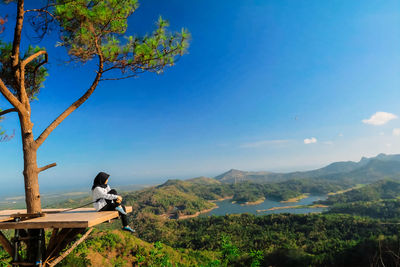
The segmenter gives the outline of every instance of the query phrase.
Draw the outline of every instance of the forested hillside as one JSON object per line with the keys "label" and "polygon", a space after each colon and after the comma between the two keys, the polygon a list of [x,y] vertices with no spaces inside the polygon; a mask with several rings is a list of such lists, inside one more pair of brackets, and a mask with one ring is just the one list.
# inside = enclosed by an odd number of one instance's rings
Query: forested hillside
{"label": "forested hillside", "polygon": [[330,205],[335,204],[342,203],[346,203],[360,201],[373,201],[380,200],[395,199],[400,197],[400,182],[391,180],[382,180],[372,184],[364,186],[364,187],[346,192],[342,194],[338,194],[330,196],[327,200],[319,202]]}
{"label": "forested hillside", "polygon": [[394,220],[396,221],[400,219],[400,182],[391,180],[382,180],[358,189],[355,189],[344,193],[331,196],[325,201],[320,201],[319,203],[330,205],[329,213],[343,213],[362,216],[366,216],[383,220]]}
{"label": "forested hillside", "polygon": [[[295,215],[285,214],[261,216],[243,214],[235,215],[197,218],[186,220],[170,220],[157,227],[155,235],[148,231],[143,233],[139,228],[139,236],[144,239],[150,241],[160,240],[175,248],[189,248],[197,250],[214,250],[219,248],[220,240],[229,235],[233,245],[239,250],[237,257],[231,261],[231,265],[248,266],[251,253],[260,250],[263,260],[261,266],[366,266],[382,257],[389,267],[397,258],[387,250],[399,251],[397,236],[400,229],[400,225],[384,225],[373,219],[359,218],[348,215]],[[386,247],[380,253],[378,246]],[[140,221],[140,225],[146,222]]]}
{"label": "forested hillside", "polygon": [[183,181],[179,180],[169,180],[165,183],[161,185],[126,194],[124,197],[127,204],[133,206],[135,211],[139,213],[150,213],[158,215],[166,215],[173,218],[178,218],[179,216],[192,215],[202,211],[217,207],[210,201],[226,198],[230,198],[239,203],[254,202],[264,198],[282,201],[299,196],[305,193],[318,194],[325,194],[348,188],[351,185],[324,180],[320,181],[308,179],[298,180],[293,180],[277,183],[270,183],[264,184],[249,182],[244,182],[233,184],[222,183],[214,179],[208,178],[197,178]]}
{"label": "forested hillside", "polygon": [[87,266],[91,264],[95,266],[238,266],[397,266],[399,253],[398,235],[400,226],[396,224],[381,224],[379,220],[334,214],[330,215],[295,215],[285,214],[261,216],[243,214],[237,215],[204,217],[184,220],[164,220],[158,217],[153,220],[145,219],[141,220],[136,218],[135,222],[138,232],[138,238],[116,230],[108,230],[103,228],[119,228],[118,224],[104,225],[102,229],[93,235],[68,257],[64,261],[62,266]]}
{"label": "forested hillside", "polygon": [[[323,179],[316,177],[308,177],[268,183],[259,183],[248,181],[229,183],[216,179],[203,177],[186,180],[169,180],[162,184],[137,191],[123,193],[125,204],[133,206],[134,212],[129,215],[133,226],[137,231],[136,237],[121,232],[118,220],[97,227],[98,231],[94,234],[62,262],[63,266],[204,266],[400,266],[400,249],[398,235],[400,228],[400,181],[385,179],[358,186],[356,182],[374,180],[389,164],[392,168],[385,171],[394,175],[398,169],[392,165],[394,161],[381,155],[386,160],[374,159],[364,159],[357,163],[337,163],[326,167],[331,172],[346,165],[345,170],[356,168],[345,174],[336,173]],[[254,201],[264,198],[278,200],[285,200],[305,193],[318,194],[329,194],[328,198],[320,203],[329,205],[328,211],[323,214],[309,214],[297,215],[284,213],[259,216],[247,214],[195,217],[202,211],[215,208],[215,200],[229,198],[240,203]],[[81,198],[51,206],[76,206],[89,202],[91,198]],[[349,173],[356,174],[353,178],[346,178]],[[175,220],[193,216],[193,219]],[[9,260],[3,257],[4,262]]]}

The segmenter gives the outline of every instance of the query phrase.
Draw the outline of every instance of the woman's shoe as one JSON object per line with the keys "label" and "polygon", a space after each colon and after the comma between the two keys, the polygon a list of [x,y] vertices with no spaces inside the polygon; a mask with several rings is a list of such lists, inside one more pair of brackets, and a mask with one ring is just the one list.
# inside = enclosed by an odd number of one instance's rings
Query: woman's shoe
{"label": "woman's shoe", "polygon": [[121,206],[117,206],[116,208],[115,206],[115,210],[121,213],[122,214],[127,215],[127,214],[123,209]]}
{"label": "woman's shoe", "polygon": [[124,226],[122,229],[122,230],[132,232],[130,233],[135,233],[135,230],[133,229],[129,226]]}

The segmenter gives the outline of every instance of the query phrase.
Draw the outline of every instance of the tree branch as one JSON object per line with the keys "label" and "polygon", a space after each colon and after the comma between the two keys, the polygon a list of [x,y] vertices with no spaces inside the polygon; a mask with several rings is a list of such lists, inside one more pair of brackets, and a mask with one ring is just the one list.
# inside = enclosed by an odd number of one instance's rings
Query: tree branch
{"label": "tree branch", "polygon": [[97,72],[96,76],[89,89],[76,101],[70,106],[53,121],[41,134],[36,140],[35,142],[36,142],[37,147],[40,147],[53,130],[67,117],[80,106],[89,98],[96,88],[101,78],[103,71],[103,67],[104,61],[101,52],[100,48],[96,41],[96,47],[98,51],[99,63],[99,68]]}
{"label": "tree branch", "polygon": [[20,67],[19,73],[20,75],[20,99],[22,103],[25,107],[28,112],[30,112],[30,107],[29,98],[26,91],[25,86],[25,69],[26,65],[30,63],[31,61],[40,56],[44,54],[45,58],[44,62],[41,62],[36,68],[35,66],[34,75],[34,81],[35,83],[36,76],[36,72],[40,66],[41,66],[47,62],[48,58],[47,52],[45,51],[38,51],[21,62]]}
{"label": "tree branch", "polygon": [[35,84],[36,80],[36,74],[40,67],[46,63],[48,62],[48,55],[46,51],[38,51],[21,62],[20,68],[21,78],[20,76],[21,84],[21,100],[27,110],[30,112],[30,107],[29,98],[26,92],[25,85],[25,66],[38,57],[44,55],[45,57],[44,61],[38,64],[35,68],[33,74],[34,75],[33,80]]}
{"label": "tree branch", "polygon": [[[145,64],[142,64],[154,60],[158,60],[162,57],[155,57],[140,61],[141,65],[137,64],[139,63],[123,64],[123,63],[115,65],[112,66],[103,70],[103,74],[109,71],[117,69],[121,70],[126,67],[130,65],[131,72],[134,72],[134,74],[127,76],[116,78],[107,78],[101,79],[101,81],[112,80],[120,80],[133,77],[136,77],[137,74],[140,74],[152,69],[155,69],[163,67],[163,65],[158,65],[154,67],[144,67]],[[178,48],[176,48],[164,54],[164,56],[172,53],[178,50]],[[136,72],[137,68],[143,70],[140,72]],[[175,60],[175,63],[179,61],[179,58]],[[120,62],[124,61],[121,58]]]}
{"label": "tree branch", "polygon": [[0,78],[0,91],[4,97],[8,100],[9,103],[13,106],[21,113],[23,113],[25,110],[24,106],[22,104],[9,90]]}
{"label": "tree branch", "polygon": [[13,43],[12,54],[11,56],[13,60],[13,62],[12,66],[15,68],[18,64],[19,63],[20,49],[21,35],[23,23],[24,15],[24,1],[22,0],[18,0],[17,9],[17,13],[16,24],[14,32],[14,39]]}
{"label": "tree branch", "polygon": [[124,76],[126,77],[112,78],[108,78],[100,79],[100,81],[104,81],[115,80],[121,80],[134,77],[137,77],[137,74],[132,74],[134,75]]}
{"label": "tree branch", "polygon": [[29,10],[25,10],[25,13],[32,12],[42,12],[46,13],[54,19],[56,19],[56,17],[51,13],[47,10],[43,9],[31,9]]}
{"label": "tree branch", "polygon": [[0,116],[6,115],[7,114],[11,112],[17,112],[17,109],[15,108],[9,108],[11,109],[7,109],[5,110],[0,112]]}
{"label": "tree branch", "polygon": [[9,141],[13,139],[15,135],[15,130],[14,128],[12,135],[9,135],[5,134],[1,137],[0,138],[0,142],[5,142]]}
{"label": "tree branch", "polygon": [[1,231],[0,232],[0,242],[2,246],[11,257],[15,256],[14,255],[14,249],[12,245],[11,244],[11,243]]}
{"label": "tree branch", "polygon": [[53,164],[50,164],[40,168],[38,168],[38,171],[39,173],[53,167],[57,166],[57,164],[55,163],[51,163]]}
{"label": "tree branch", "polygon": [[41,55],[45,55],[45,63],[46,63],[48,59],[48,55],[46,51],[40,51],[30,56],[21,62],[21,63],[22,68],[26,68],[24,67],[33,60]]}

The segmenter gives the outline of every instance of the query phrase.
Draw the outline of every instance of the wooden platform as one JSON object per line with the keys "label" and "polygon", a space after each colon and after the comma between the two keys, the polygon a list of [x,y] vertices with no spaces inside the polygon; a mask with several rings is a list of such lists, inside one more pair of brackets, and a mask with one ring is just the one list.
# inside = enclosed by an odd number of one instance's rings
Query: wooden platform
{"label": "wooden platform", "polygon": [[[68,209],[44,209],[41,211],[47,214],[43,217],[36,218],[14,223],[10,215],[21,213],[21,214],[26,213],[26,210],[4,210],[0,211],[0,229],[30,229],[53,228],[86,228],[91,227],[118,217],[118,211],[108,211],[98,212],[93,208],[81,208],[76,210],[61,212]],[[132,212],[132,207],[126,207],[127,213]],[[62,211],[59,213],[55,212]]]}

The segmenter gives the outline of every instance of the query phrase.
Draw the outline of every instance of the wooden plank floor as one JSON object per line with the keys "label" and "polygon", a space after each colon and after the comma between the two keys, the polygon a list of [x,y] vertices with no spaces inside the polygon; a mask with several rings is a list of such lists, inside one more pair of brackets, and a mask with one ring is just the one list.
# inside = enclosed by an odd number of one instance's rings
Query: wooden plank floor
{"label": "wooden plank floor", "polygon": [[[98,212],[93,208],[81,208],[75,210],[57,213],[54,212],[66,210],[67,209],[43,209],[42,211],[47,214],[43,217],[40,217],[19,222],[10,222],[11,218],[10,215],[20,213],[26,213],[26,210],[4,210],[0,211],[0,229],[29,229],[52,228],[85,228],[93,226],[118,217],[118,211],[110,211]],[[126,207],[128,213],[132,212],[132,207]]]}

